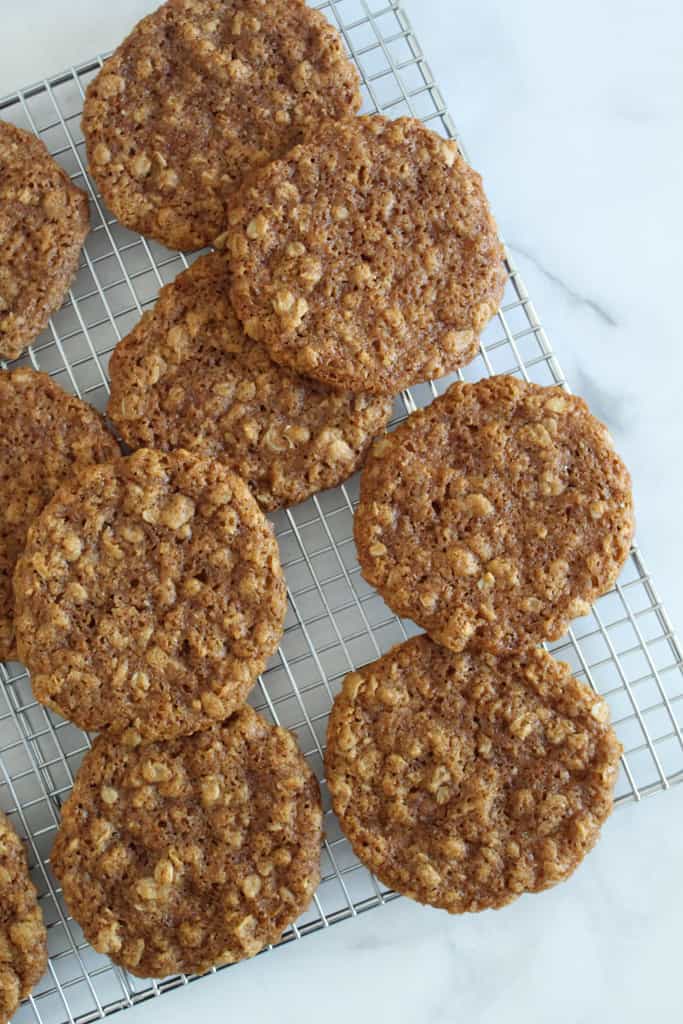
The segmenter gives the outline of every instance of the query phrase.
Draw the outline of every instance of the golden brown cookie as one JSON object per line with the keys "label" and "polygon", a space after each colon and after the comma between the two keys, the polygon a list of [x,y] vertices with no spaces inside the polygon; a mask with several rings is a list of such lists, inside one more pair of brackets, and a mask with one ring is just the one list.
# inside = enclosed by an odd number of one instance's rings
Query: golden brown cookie
{"label": "golden brown cookie", "polygon": [[345,53],[339,35],[320,12],[311,10],[302,0],[171,0],[137,24],[88,88],[82,121],[91,171],[110,209],[124,224],[173,248],[192,249],[209,244],[223,230],[232,195],[249,172],[288,151],[322,121],[353,115],[360,106],[359,75]]}
{"label": "golden brown cookie", "polygon": [[47,937],[42,915],[37,900],[37,892],[30,878],[24,847],[4,814],[0,811],[0,1024],[7,1024],[22,999],[27,997],[47,967]]}
{"label": "golden brown cookie", "polygon": [[108,413],[124,440],[133,448],[143,445],[163,450],[182,448],[216,458],[245,479],[261,507],[268,511],[302,501],[318,490],[338,485],[359,467],[372,440],[387,425],[392,406],[390,399],[334,391],[274,364],[263,346],[245,336],[229,301],[230,276],[224,257],[216,253],[202,257],[162,290],[155,307],[115,349],[109,365],[112,387]]}
{"label": "golden brown cookie", "polygon": [[105,428],[104,421],[92,406],[66,393],[45,374],[23,367],[12,372],[0,371],[0,661],[16,657],[12,579],[16,561],[23,549],[28,527],[52,496],[59,485],[73,473],[90,464],[109,460],[119,454],[118,444]]}
{"label": "golden brown cookie", "polygon": [[58,309],[78,268],[79,255],[89,228],[89,214],[86,194],[72,184],[67,174],[49,154],[41,139],[0,119],[0,359],[16,359],[45,327],[51,314]]}
{"label": "golden brown cookie", "polygon": [[322,816],[318,783],[288,731],[270,726],[247,705],[229,719],[195,735],[131,748],[100,736],[81,767],[73,791],[63,809],[61,825],[51,857],[52,866],[63,887],[65,901],[91,945],[137,976],[156,978],[179,972],[200,973],[215,965],[234,962],[252,956],[272,941],[307,908],[319,881]]}
{"label": "golden brown cookie", "polygon": [[629,551],[634,525],[630,475],[613,448],[607,428],[592,416],[583,400],[556,387],[544,387],[501,375],[472,384],[457,383],[427,408],[411,415],[395,432],[378,441],[370,451],[363,474],[354,531],[362,571],[396,613],[413,619],[437,640],[456,651],[471,643],[494,649],[515,649],[522,644],[561,637],[573,618],[588,613],[591,602],[611,588]]}
{"label": "golden brown cookie", "polygon": [[569,667],[538,648],[500,656],[484,653],[452,653],[422,635],[396,647],[379,660],[346,677],[329,720],[326,771],[335,811],[358,857],[387,885],[417,900],[456,913],[502,907],[524,892],[537,892],[568,878],[598,839],[600,829],[610,812],[621,747],[608,723],[609,709],[605,702],[572,677]]}
{"label": "golden brown cookie", "polygon": [[217,462],[182,451],[165,454],[143,448],[127,458],[85,470],[61,488],[31,528],[14,575],[18,653],[31,672],[35,697],[85,730],[126,731],[126,740],[177,736],[210,726],[240,706],[280,640],[286,607],[285,585],[273,532],[242,480]]}
{"label": "golden brown cookie", "polygon": [[503,254],[479,175],[464,162],[454,142],[447,142],[415,119],[368,116],[324,126],[315,137],[251,177],[230,212],[228,233],[223,241],[232,259],[234,306],[249,335],[264,342],[274,360],[336,388],[390,394],[424,379],[438,377],[467,363],[477,352],[479,332],[499,307],[505,280]]}

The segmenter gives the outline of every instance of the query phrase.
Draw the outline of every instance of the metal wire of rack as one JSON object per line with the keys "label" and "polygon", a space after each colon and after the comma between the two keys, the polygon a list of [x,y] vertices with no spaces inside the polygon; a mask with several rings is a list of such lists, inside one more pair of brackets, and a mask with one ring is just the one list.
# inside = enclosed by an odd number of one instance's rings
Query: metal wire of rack
{"label": "metal wire of rack", "polygon": [[[368,662],[417,630],[411,623],[398,620],[360,576],[351,531],[358,481],[354,480],[273,516],[288,584],[289,606],[283,643],[254,691],[253,703],[267,716],[292,730],[321,781],[326,722],[333,696],[347,672]],[[108,393],[107,368],[110,353],[154,301],[160,287],[188,265],[188,258],[126,230],[109,214],[87,173],[80,118],[85,87],[103,64],[100,57],[0,99],[0,116],[38,134],[78,185],[89,193],[93,226],[82,255],[80,270],[64,304],[30,350],[19,362],[49,372],[62,386],[104,410]],[[17,1024],[94,1021],[195,980],[180,975],[158,982],[133,978],[93,951],[70,916],[48,862],[61,806],[89,743],[88,736],[35,703],[26,671],[17,663],[0,666],[0,804],[26,840],[49,936],[50,969],[15,1017]],[[671,626],[638,550],[634,548],[617,585],[552,648],[581,678],[607,698],[625,752],[617,788],[617,803],[641,798],[683,780],[683,658]],[[455,128],[399,0],[319,0],[315,3],[339,29],[363,77],[364,111],[415,115],[446,137],[458,138]],[[544,384],[567,385],[520,276],[508,255],[510,278],[500,313],[485,331],[479,356],[457,376],[468,381],[501,371]],[[310,910],[283,935],[283,944],[395,899],[357,860],[331,811],[323,780],[326,820],[321,883]],[[432,400],[453,378],[412,388],[397,400],[393,423]]]}

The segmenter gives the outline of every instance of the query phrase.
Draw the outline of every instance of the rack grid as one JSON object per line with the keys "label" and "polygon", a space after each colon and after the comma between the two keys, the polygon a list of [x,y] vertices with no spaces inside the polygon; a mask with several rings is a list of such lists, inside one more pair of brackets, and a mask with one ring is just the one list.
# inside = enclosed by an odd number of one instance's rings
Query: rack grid
{"label": "rack grid", "polygon": [[[324,783],[322,759],[328,710],[346,672],[372,660],[417,630],[412,623],[397,619],[360,575],[351,533],[358,478],[273,516],[288,584],[289,606],[283,643],[254,690],[251,702],[271,720],[292,729],[323,785],[326,829],[321,884],[310,908],[283,936],[281,945],[395,899],[358,861],[332,813]],[[38,134],[90,200],[92,228],[82,255],[80,270],[64,304],[26,355],[16,362],[49,372],[59,384],[104,411],[108,394],[107,366],[111,350],[153,303],[161,285],[173,279],[194,257],[168,250],[125,229],[108,212],[88,175],[80,122],[84,90],[103,63],[99,57],[0,99],[0,116]],[[49,856],[61,809],[90,738],[34,702],[26,670],[16,662],[0,666],[0,805],[27,841],[31,866],[48,928],[50,969],[15,1017],[17,1024],[93,1021],[196,980],[179,975],[159,982],[135,979],[92,950],[66,909],[59,886],[50,871]],[[611,704],[613,722],[625,750],[616,792],[618,805],[683,782],[683,659],[676,638],[638,549],[634,547],[617,585],[551,649]],[[399,0],[326,0],[314,4],[338,27],[363,77],[364,112],[417,116],[445,137],[460,139]],[[471,380],[502,371],[543,384],[567,385],[520,275],[507,254],[510,277],[500,314],[487,326],[477,358],[458,375],[405,391],[395,403],[393,425],[440,393],[456,378]]]}

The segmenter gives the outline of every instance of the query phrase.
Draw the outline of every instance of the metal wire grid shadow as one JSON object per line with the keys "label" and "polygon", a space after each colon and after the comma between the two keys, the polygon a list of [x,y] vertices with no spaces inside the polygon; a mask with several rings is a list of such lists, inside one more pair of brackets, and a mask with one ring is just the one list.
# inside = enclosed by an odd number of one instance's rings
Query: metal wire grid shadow
{"label": "metal wire grid shadow", "polygon": [[[321,781],[327,714],[345,673],[368,662],[417,630],[411,623],[398,620],[360,576],[351,532],[358,480],[273,516],[289,587],[289,607],[283,643],[254,691],[253,704],[267,716],[292,730]],[[188,259],[126,230],[108,213],[88,176],[80,120],[84,90],[103,62],[100,57],[0,100],[0,116],[38,134],[77,184],[89,193],[93,226],[82,256],[80,270],[66,301],[28,353],[17,362],[47,371],[65,388],[104,410],[108,393],[107,369],[110,352],[154,301],[160,287],[188,265]],[[86,735],[35,703],[22,665],[0,665],[0,805],[28,841],[30,859],[49,933],[50,970],[16,1016],[17,1023],[93,1021],[195,980],[180,976],[157,982],[136,980],[92,950],[67,911],[48,860],[63,801],[89,743]],[[683,780],[683,679],[681,651],[638,551],[634,548],[618,584],[553,649],[577,674],[610,702],[615,728],[625,748],[616,802],[634,800]],[[411,27],[397,0],[327,0],[315,4],[337,25],[363,76],[364,112],[416,115],[446,137],[457,134]],[[510,277],[500,314],[486,329],[479,356],[458,376],[469,381],[501,371],[543,384],[566,383],[518,272],[508,257]],[[310,910],[282,937],[285,943],[394,899],[358,862],[329,808],[329,798],[323,785],[327,821],[321,884]],[[396,402],[394,423],[442,392],[454,377],[405,391]]]}

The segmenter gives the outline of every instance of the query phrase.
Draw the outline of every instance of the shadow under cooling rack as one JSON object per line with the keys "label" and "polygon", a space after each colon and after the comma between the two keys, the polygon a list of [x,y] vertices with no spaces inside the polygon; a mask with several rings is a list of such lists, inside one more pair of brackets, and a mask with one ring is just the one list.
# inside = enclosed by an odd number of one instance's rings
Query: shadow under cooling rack
{"label": "shadow under cooling rack", "polygon": [[[282,938],[288,942],[395,899],[357,860],[331,812],[323,775],[323,751],[328,710],[345,674],[378,656],[415,631],[413,624],[397,619],[361,577],[351,531],[358,479],[352,478],[347,484],[273,516],[288,584],[289,606],[283,642],[254,691],[252,701],[270,720],[291,728],[322,783],[326,830],[321,883],[311,908]],[[0,100],[0,116],[38,134],[75,182],[90,196],[92,227],[82,255],[80,270],[64,304],[27,354],[17,362],[47,371],[66,389],[105,409],[108,392],[107,362],[114,347],[153,303],[160,287],[175,277],[193,258],[166,249],[122,227],[109,213],[88,176],[80,120],[84,90],[101,66],[100,57]],[[31,865],[49,931],[50,969],[15,1019],[20,1022],[92,1021],[190,982],[183,976],[156,982],[136,980],[93,951],[68,913],[48,862],[62,804],[89,743],[86,735],[35,703],[22,665],[0,665],[0,804],[28,843]],[[552,649],[587,683],[607,698],[625,752],[617,788],[617,803],[641,798],[683,780],[683,679],[680,648],[638,550],[634,549],[616,587]],[[332,0],[316,4],[339,29],[363,76],[364,112],[417,116],[446,137],[457,137],[443,100],[404,13],[395,1]],[[508,260],[510,276],[500,313],[486,328],[478,357],[457,376],[470,381],[494,373],[509,373],[543,384],[566,384],[516,267]],[[394,424],[441,393],[455,377],[403,392],[395,404]]]}

